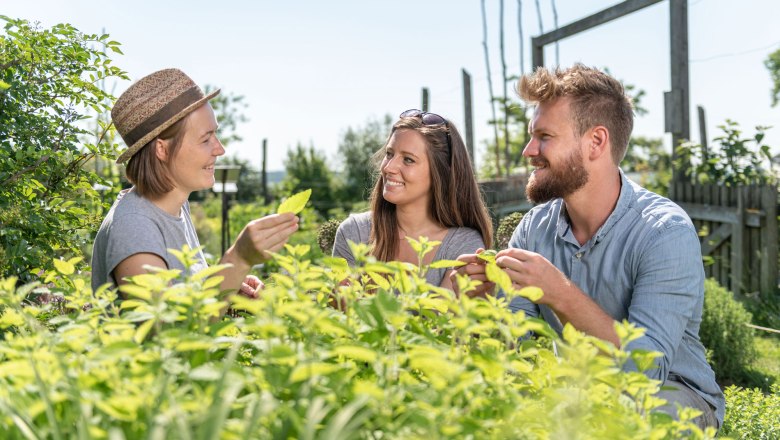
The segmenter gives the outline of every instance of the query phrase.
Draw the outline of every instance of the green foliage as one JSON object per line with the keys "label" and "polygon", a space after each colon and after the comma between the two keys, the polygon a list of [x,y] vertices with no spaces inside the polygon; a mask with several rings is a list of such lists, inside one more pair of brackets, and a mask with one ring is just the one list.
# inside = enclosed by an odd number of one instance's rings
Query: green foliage
{"label": "green foliage", "polygon": [[770,74],[773,85],[771,93],[771,104],[774,108],[780,101],[780,49],[770,53],[764,63]]}
{"label": "green foliage", "polygon": [[[212,257],[209,261],[216,262],[221,256],[221,198],[210,193],[203,202],[192,202],[190,206],[192,219],[201,245],[206,253]],[[250,203],[231,203],[229,211],[229,244],[232,244],[246,224],[253,220],[275,213],[276,206],[264,204],[261,199]],[[299,230],[290,237],[290,244],[303,244],[316,242],[319,215],[311,208],[307,207],[298,215],[300,219]],[[273,260],[265,263],[262,273],[268,274],[279,268]],[[312,250],[310,257],[315,260],[323,255],[317,248]]]}
{"label": "green foliage", "polygon": [[[219,126],[218,137],[226,148],[231,144],[243,140],[237,131],[239,125],[248,121],[249,119],[244,112],[248,106],[243,95],[236,95],[222,90],[220,94],[213,98],[209,101],[215,113]],[[208,84],[204,86],[204,91],[207,95],[218,87]]]}
{"label": "green foliage", "polygon": [[349,127],[344,134],[338,148],[339,154],[343,161],[343,181],[339,190],[339,200],[349,206],[356,202],[367,200],[374,183],[376,172],[376,165],[372,159],[375,154],[384,144],[392,128],[393,121],[390,115],[385,115],[383,120],[370,120],[362,127],[353,128]]}
{"label": "green foliage", "polygon": [[771,393],[765,394],[759,389],[745,389],[735,386],[730,386],[724,390],[727,408],[726,417],[719,433],[720,435],[735,439],[767,440],[780,438],[780,384],[775,384]]}
{"label": "green foliage", "polygon": [[317,242],[322,252],[327,255],[331,254],[335,240],[336,233],[344,218],[333,218],[321,224],[317,230]]}
{"label": "green foliage", "polygon": [[7,277],[13,275],[24,281],[32,279],[34,269],[51,267],[51,256],[56,255],[78,255],[88,236],[82,231],[96,229],[102,218],[102,210],[93,208],[102,205],[100,194],[93,188],[93,184],[111,184],[83,165],[98,156],[115,156],[117,145],[104,139],[109,130],[107,122],[101,121],[101,136],[93,143],[84,143],[78,139],[90,134],[82,125],[88,111],[103,113],[109,110],[113,97],[97,85],[107,78],[127,78],[125,72],[112,65],[107,51],[121,53],[118,42],[110,41],[108,35],[86,35],[66,23],[43,29],[26,21],[0,16],[0,22],[6,23],[0,39],[0,185],[0,275]]}
{"label": "green foliage", "polygon": [[772,172],[770,147],[762,143],[767,127],[757,126],[755,136],[748,138],[742,137],[742,132],[736,122],[727,119],[724,125],[717,126],[725,133],[714,140],[719,144],[719,148],[706,150],[699,144],[690,142],[681,144],[677,149],[678,158],[674,166],[681,167],[685,164],[691,164],[685,168],[688,175],[692,177],[695,182],[724,184],[730,186],[745,184],[757,184],[776,183],[776,178]]}
{"label": "green foliage", "polygon": [[[493,178],[498,177],[516,172],[519,167],[525,163],[522,152],[529,140],[528,135],[529,118],[527,114],[527,108],[518,101],[511,99],[506,100],[502,97],[496,97],[494,100],[499,111],[498,120],[491,120],[487,122],[498,130],[498,139],[491,139],[484,141],[486,152],[481,156],[485,158],[480,167],[480,176],[484,178]],[[508,126],[504,121],[508,117]]]}
{"label": "green foliage", "polygon": [[667,195],[672,176],[672,165],[671,154],[664,150],[662,138],[649,138],[641,136],[633,136],[629,143],[625,157],[621,163],[622,169],[626,172],[639,173],[640,178],[638,183],[649,190],[661,195]]}
{"label": "green foliage", "polygon": [[706,279],[705,284],[705,294],[700,336],[704,345],[708,350],[709,359],[720,383],[744,380],[747,369],[756,358],[754,330],[746,326],[751,320],[751,314],[745,310],[742,304],[735,300],[732,293],[720,285],[713,279]]}
{"label": "green foliage", "polygon": [[[651,396],[660,385],[640,373],[620,371],[630,358],[639,364],[653,363],[648,353],[628,353],[567,327],[561,339],[542,321],[509,312],[506,299],[473,299],[424,283],[424,268],[398,263],[379,263],[366,255],[366,245],[353,248],[362,266],[350,268],[340,259],[329,259],[330,266],[320,267],[305,258],[308,246],[290,247],[275,260],[285,270],[275,273],[258,301],[236,296],[230,301],[239,318],[217,318],[220,309],[227,305],[216,290],[220,279],[201,273],[169,287],[176,270],[138,276],[122,291],[130,297],[117,306],[115,293],[109,290],[89,291],[87,280],[77,275],[48,276],[52,295],[65,297],[65,314],[52,313],[52,305],[23,305],[34,285],[17,288],[15,279],[0,280],[0,431],[8,438],[401,438],[713,438],[714,432],[702,433],[684,417],[680,423],[650,411],[663,402]],[[616,326],[623,344],[641,335],[643,331],[626,323]],[[344,307],[343,312],[327,306],[334,295]],[[548,343],[518,338],[532,331]],[[422,254],[430,250],[430,243],[418,243]],[[547,348],[554,339],[560,355]],[[471,283],[466,277],[458,281],[465,289]],[[63,263],[60,272],[71,273]],[[180,253],[186,261],[191,252]]]}
{"label": "green foliage", "polygon": [[307,189],[312,189],[312,205],[322,217],[327,217],[328,210],[339,207],[336,197],[334,180],[332,172],[327,165],[325,155],[311,146],[307,148],[299,143],[295,149],[288,150],[285,162],[286,175],[281,184],[282,190],[288,194],[294,194]]}
{"label": "green foliage", "polygon": [[499,222],[495,236],[495,248],[500,250],[502,249],[506,249],[513,234],[520,221],[522,220],[523,214],[522,212],[514,212],[502,218]]}

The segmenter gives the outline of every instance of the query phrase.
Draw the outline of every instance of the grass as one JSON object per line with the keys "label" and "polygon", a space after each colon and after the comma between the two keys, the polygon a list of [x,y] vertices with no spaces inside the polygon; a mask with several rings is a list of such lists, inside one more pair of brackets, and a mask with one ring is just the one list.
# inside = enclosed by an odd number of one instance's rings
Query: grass
{"label": "grass", "polygon": [[774,378],[773,383],[780,383],[780,335],[776,335],[766,336],[760,335],[756,337],[756,346],[758,353],[758,357],[753,365],[754,369],[769,377]]}

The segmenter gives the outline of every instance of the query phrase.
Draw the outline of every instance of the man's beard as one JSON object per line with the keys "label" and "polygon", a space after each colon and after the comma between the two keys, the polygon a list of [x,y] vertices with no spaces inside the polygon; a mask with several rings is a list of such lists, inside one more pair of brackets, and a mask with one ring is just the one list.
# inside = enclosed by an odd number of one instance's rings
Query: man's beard
{"label": "man's beard", "polygon": [[533,203],[543,203],[553,199],[566,197],[584,186],[588,181],[589,175],[583,164],[582,151],[577,147],[562,164],[554,166],[540,156],[531,159],[531,166],[545,165],[545,176],[540,179],[535,171],[531,176],[526,187],[526,198]]}

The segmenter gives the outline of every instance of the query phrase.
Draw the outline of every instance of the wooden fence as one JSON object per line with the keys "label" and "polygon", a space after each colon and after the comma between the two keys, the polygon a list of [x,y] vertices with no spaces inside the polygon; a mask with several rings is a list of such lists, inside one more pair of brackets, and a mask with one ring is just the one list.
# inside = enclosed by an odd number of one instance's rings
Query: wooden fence
{"label": "wooden fence", "polygon": [[715,278],[722,285],[737,293],[761,292],[766,293],[775,293],[778,286],[778,192],[776,186],[761,186],[755,185],[731,187],[720,185],[702,185],[679,182],[671,184],[670,197],[687,212],[702,235],[701,243],[707,277]]}
{"label": "wooden fence", "polygon": [[525,188],[527,181],[527,175],[514,175],[507,178],[493,179],[480,181],[479,183],[482,190],[495,227],[498,225],[498,220],[505,216],[514,212],[521,211],[525,212],[531,209],[533,205],[525,198]]}

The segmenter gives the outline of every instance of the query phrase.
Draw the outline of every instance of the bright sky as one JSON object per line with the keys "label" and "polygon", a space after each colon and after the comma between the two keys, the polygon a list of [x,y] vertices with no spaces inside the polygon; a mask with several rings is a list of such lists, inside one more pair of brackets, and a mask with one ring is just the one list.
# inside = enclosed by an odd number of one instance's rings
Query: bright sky
{"label": "bright sky", "polygon": [[[460,70],[464,67],[473,77],[475,136],[479,164],[485,155],[483,141],[491,135],[487,76],[482,43],[482,25],[479,0],[406,0],[380,1],[356,0],[155,1],[33,0],[0,0],[0,14],[42,22],[43,27],[66,21],[87,34],[105,31],[122,44],[123,56],[114,56],[115,64],[137,79],[160,68],[179,67],[200,84],[214,84],[229,93],[246,96],[248,122],[239,128],[244,142],[230,146],[228,154],[236,154],[260,167],[262,138],[269,139],[268,170],[282,170],[287,149],[299,142],[312,144],[338,164],[337,146],[346,128],[362,126],[370,119],[421,106],[421,87],[430,88],[431,110],[451,119],[463,131],[464,117]],[[697,104],[706,107],[709,140],[720,133],[715,127],[729,118],[738,122],[749,136],[757,125],[779,125],[780,107],[770,108],[771,81],[762,60],[780,46],[780,0],[689,0],[689,31],[691,135],[698,142]],[[668,146],[672,136],[663,134],[663,92],[670,90],[669,43],[669,4],[667,0],[559,43],[560,66],[577,62],[609,69],[616,77],[647,91],[642,104],[650,113],[637,119],[634,134],[665,138]],[[506,58],[510,75],[520,72],[517,7],[521,3],[527,72],[530,68],[530,37],[540,33],[536,4],[541,8],[544,32],[554,29],[553,2],[556,7],[560,27],[620,2],[612,0],[507,0],[505,15]],[[490,59],[495,93],[501,93],[497,0],[487,0]],[[780,152],[780,125],[767,133],[766,142]],[[555,65],[555,46],[547,47],[546,65]],[[117,96],[130,84],[124,82],[116,85]]]}

